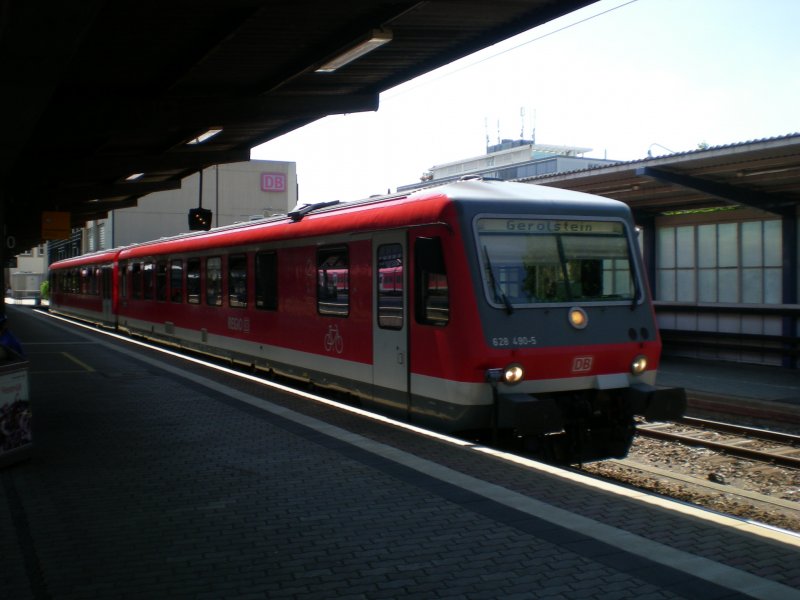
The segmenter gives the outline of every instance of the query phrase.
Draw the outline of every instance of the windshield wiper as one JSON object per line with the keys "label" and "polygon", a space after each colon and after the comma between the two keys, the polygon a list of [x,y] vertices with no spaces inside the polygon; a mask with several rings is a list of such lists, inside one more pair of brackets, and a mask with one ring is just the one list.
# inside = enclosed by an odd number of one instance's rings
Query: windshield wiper
{"label": "windshield wiper", "polygon": [[634,293],[631,305],[630,306],[630,310],[633,311],[636,307],[640,298],[642,292],[641,287],[639,284],[638,279],[635,272],[631,274],[633,282],[634,289]]}
{"label": "windshield wiper", "polygon": [[513,313],[513,307],[510,301],[500,286],[496,278],[492,262],[489,255],[487,246],[485,244],[483,247],[491,284],[496,298],[499,298],[504,304],[506,311],[509,315]]}

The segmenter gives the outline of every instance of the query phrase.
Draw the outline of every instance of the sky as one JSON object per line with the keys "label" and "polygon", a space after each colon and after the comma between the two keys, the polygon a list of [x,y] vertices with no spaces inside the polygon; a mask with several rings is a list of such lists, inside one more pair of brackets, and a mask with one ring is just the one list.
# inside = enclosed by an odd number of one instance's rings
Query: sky
{"label": "sky", "polygon": [[800,0],[602,0],[382,93],[378,111],[327,117],[251,150],[251,159],[296,161],[300,201],[351,200],[394,191],[398,186],[415,183],[429,167],[484,154],[488,143],[503,139],[535,138],[536,143],[590,148],[585,157],[631,160],[697,149],[700,144],[716,146],[800,132]]}

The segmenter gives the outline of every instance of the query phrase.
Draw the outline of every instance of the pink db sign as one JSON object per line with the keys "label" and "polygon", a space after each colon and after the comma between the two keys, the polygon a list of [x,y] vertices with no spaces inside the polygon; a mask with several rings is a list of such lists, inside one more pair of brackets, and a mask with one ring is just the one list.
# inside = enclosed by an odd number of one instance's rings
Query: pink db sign
{"label": "pink db sign", "polygon": [[261,173],[261,190],[267,192],[282,192],[286,190],[286,175],[282,173]]}

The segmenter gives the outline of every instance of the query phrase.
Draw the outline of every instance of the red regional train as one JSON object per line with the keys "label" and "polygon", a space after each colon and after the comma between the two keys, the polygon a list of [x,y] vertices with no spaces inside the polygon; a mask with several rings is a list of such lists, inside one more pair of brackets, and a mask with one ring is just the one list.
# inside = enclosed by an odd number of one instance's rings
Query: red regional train
{"label": "red regional train", "polygon": [[629,208],[621,202],[554,188],[497,181],[467,180],[406,195],[306,205],[284,216],[186,234],[51,264],[51,310],[189,349],[224,357],[268,372],[347,392],[364,407],[440,430],[468,435],[486,431],[515,440],[555,461],[580,462],[626,455],[635,433],[635,414],[653,420],[678,418],[686,407],[684,390],[654,387],[661,346]]}

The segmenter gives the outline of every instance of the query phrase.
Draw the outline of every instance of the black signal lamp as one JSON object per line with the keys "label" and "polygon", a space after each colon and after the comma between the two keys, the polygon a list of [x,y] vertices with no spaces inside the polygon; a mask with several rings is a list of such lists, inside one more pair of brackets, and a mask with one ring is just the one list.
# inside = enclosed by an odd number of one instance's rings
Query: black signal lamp
{"label": "black signal lamp", "polygon": [[201,208],[194,208],[189,210],[188,220],[189,230],[202,230],[207,231],[211,228],[212,216],[212,210]]}

